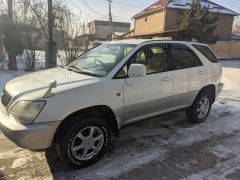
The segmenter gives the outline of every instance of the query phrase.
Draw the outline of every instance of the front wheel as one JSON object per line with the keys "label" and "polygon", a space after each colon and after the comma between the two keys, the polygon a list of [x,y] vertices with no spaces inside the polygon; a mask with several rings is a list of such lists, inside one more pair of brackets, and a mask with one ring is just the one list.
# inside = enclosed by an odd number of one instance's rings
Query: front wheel
{"label": "front wheel", "polygon": [[80,168],[84,167],[89,166],[97,162],[104,154],[106,149],[109,144],[110,138],[110,131],[107,123],[103,119],[95,117],[90,118],[79,119],[77,117],[73,122],[71,126],[67,126],[57,141],[57,147],[58,153],[62,160],[66,162],[69,165],[75,168]]}
{"label": "front wheel", "polygon": [[212,101],[211,98],[207,92],[203,92],[201,93],[200,93],[193,104],[190,108],[191,109],[186,110],[186,115],[188,119],[194,123],[199,123],[204,122],[207,118],[211,110],[212,105]]}

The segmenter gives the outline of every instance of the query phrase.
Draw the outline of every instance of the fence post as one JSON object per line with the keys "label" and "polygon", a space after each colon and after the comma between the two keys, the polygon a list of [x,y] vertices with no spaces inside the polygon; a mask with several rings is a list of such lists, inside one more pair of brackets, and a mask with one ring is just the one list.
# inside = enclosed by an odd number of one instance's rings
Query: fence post
{"label": "fence post", "polygon": [[232,52],[232,41],[229,41],[230,46],[229,49],[229,60],[231,60]]}

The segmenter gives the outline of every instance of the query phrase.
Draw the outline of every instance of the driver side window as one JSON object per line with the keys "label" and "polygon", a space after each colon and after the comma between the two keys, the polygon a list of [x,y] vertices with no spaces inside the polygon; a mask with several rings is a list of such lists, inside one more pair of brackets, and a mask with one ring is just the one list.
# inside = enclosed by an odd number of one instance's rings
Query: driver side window
{"label": "driver side window", "polygon": [[146,46],[142,48],[136,53],[134,54],[120,71],[117,76],[117,78],[126,78],[128,73],[128,68],[129,68],[131,64],[142,64],[146,66],[147,75],[152,74],[163,72],[165,72],[169,70],[168,53],[168,46],[165,44],[158,44],[156,45]]}

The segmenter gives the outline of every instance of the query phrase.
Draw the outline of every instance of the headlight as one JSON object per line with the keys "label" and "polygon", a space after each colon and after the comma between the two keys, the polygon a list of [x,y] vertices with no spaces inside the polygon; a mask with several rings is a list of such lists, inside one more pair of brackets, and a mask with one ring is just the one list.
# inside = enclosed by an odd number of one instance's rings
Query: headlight
{"label": "headlight", "polygon": [[37,117],[41,111],[44,107],[46,103],[46,101],[19,101],[11,108],[10,113],[15,116],[16,116],[19,122],[25,125],[31,124]]}

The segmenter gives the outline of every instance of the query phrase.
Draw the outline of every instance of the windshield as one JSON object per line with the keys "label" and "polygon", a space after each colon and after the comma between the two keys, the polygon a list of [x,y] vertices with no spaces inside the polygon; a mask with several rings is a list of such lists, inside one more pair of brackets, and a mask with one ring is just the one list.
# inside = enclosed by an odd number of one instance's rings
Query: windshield
{"label": "windshield", "polygon": [[84,54],[69,64],[68,67],[80,73],[81,73],[89,75],[102,77],[105,76],[120,62],[136,45],[130,44],[105,44],[97,47]]}

